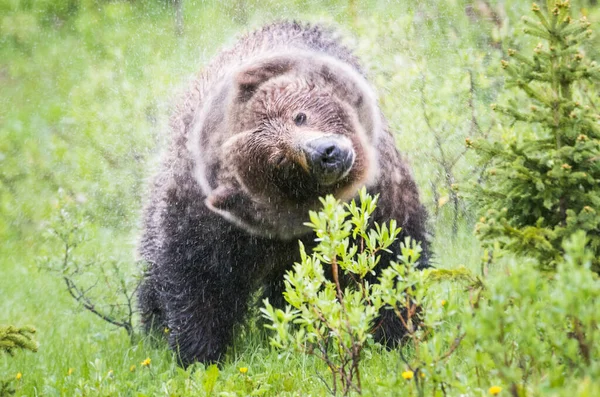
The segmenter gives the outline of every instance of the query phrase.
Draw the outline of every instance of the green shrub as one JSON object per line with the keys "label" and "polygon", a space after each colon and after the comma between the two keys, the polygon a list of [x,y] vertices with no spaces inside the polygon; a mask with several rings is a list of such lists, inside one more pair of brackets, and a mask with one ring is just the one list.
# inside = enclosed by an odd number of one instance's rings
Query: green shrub
{"label": "green shrub", "polygon": [[[366,281],[365,276],[373,272],[379,261],[379,251],[387,250],[400,231],[395,222],[368,230],[370,213],[375,209],[377,198],[368,197],[364,188],[360,192],[360,207],[353,201],[343,207],[331,194],[322,200],[323,210],[317,213],[311,210],[309,226],[315,230],[319,243],[310,256],[300,242],[301,261],[285,277],[285,299],[290,305],[284,310],[274,309],[266,299],[262,311],[265,318],[272,323],[268,328],[276,331],[270,343],[277,348],[293,348],[314,354],[325,362],[332,374],[331,392],[336,395],[339,389],[345,396],[352,390],[362,392],[359,368],[363,348],[371,337],[371,330],[380,310],[385,304],[380,291]],[[327,278],[324,265],[331,268],[332,279]]]}
{"label": "green shrub", "polygon": [[[466,334],[465,343],[468,347],[463,350],[465,361],[473,364],[478,383],[500,384],[508,388],[513,396],[537,395],[543,391],[549,394],[564,395],[581,386],[589,379],[600,379],[600,348],[597,342],[600,335],[600,280],[590,269],[593,256],[590,250],[585,248],[587,244],[585,233],[579,231],[565,241],[563,248],[566,252],[565,259],[557,264],[556,274],[548,275],[530,266],[514,263],[507,268],[507,274],[489,279],[485,293],[470,310],[465,311],[465,316],[462,320]],[[589,385],[597,389],[600,385]]]}
{"label": "green shrub", "polygon": [[266,326],[275,332],[270,344],[279,349],[292,350],[313,354],[324,361],[332,375],[331,391],[335,396],[339,390],[344,396],[353,391],[362,392],[359,365],[365,348],[372,339],[376,319],[382,310],[393,310],[404,326],[407,338],[415,348],[410,357],[402,355],[405,369],[401,375],[404,380],[414,383],[421,394],[427,388],[438,389],[446,384],[445,378],[452,376],[443,365],[458,347],[464,335],[460,330],[436,334],[441,325],[459,312],[446,310],[447,306],[429,285],[451,279],[465,280],[474,285],[476,281],[464,267],[453,271],[431,269],[423,271],[417,269],[421,247],[409,238],[401,244],[401,252],[396,261],[381,271],[378,282],[368,283],[367,276],[374,273],[382,251],[388,251],[400,231],[394,220],[387,224],[371,226],[369,219],[376,206],[377,197],[368,196],[364,187],[360,192],[360,205],[354,201],[343,205],[331,195],[322,200],[323,211],[310,213],[311,222],[307,224],[315,231],[319,243],[310,256],[300,244],[301,261],[285,277],[285,298],[289,305],[283,310],[273,308],[266,299],[261,313],[271,323]]}

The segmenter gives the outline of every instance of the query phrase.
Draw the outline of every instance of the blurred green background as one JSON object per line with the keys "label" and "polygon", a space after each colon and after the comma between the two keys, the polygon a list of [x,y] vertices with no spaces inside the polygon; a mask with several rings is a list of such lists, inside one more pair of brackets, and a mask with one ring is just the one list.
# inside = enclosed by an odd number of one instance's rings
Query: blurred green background
{"label": "blurred green background", "polygon": [[[138,360],[148,354],[144,347],[129,348],[126,336],[90,314],[76,315],[76,306],[56,276],[40,268],[40,258],[59,256],[61,247],[46,233],[53,217],[66,202],[86,219],[85,242],[79,249],[90,261],[118,261],[132,277],[138,272],[134,259],[135,244],[145,186],[166,139],[168,116],[177,99],[197,72],[222,48],[232,44],[238,36],[273,20],[289,19],[333,25],[361,58],[380,97],[382,108],[397,138],[397,143],[412,165],[436,234],[434,247],[439,266],[453,267],[481,254],[471,231],[473,219],[469,205],[451,191],[450,185],[478,178],[477,170],[465,149],[464,138],[507,133],[512,126],[503,124],[488,110],[491,103],[498,101],[504,78],[499,63],[508,48],[529,46],[532,40],[519,33],[519,18],[528,12],[532,3],[524,0],[373,1],[253,0],[219,1],[173,0],[106,1],[94,0],[0,0],[0,323],[36,325],[41,346],[39,354],[24,354],[14,361],[0,356],[0,376],[27,369],[30,382],[21,392],[25,394],[68,395],[77,388],[66,388],[65,375],[72,366],[89,381],[99,365],[98,373],[108,370],[108,364],[129,368],[129,354]],[[576,0],[572,2],[573,15],[586,14],[599,33],[600,9],[596,0]],[[600,60],[600,34],[585,52]]]}

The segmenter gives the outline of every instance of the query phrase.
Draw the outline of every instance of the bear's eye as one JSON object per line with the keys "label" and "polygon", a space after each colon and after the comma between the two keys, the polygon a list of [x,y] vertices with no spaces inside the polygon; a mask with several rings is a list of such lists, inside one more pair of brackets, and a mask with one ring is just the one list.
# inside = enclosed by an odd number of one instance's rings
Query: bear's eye
{"label": "bear's eye", "polygon": [[286,159],[285,155],[281,155],[279,156],[278,156],[275,162],[275,163],[277,167],[281,167],[281,166],[285,165],[286,161]]}
{"label": "bear's eye", "polygon": [[294,121],[294,122],[297,126],[301,126],[305,124],[306,122],[307,117],[305,113],[299,113],[295,116]]}

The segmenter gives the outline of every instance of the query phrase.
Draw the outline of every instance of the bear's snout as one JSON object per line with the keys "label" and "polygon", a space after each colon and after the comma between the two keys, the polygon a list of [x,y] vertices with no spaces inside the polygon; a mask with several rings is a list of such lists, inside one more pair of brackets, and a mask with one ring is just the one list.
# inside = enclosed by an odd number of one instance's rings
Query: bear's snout
{"label": "bear's snout", "polygon": [[307,141],[304,146],[304,150],[310,171],[320,184],[325,185],[330,185],[345,177],[351,169],[355,159],[355,153],[349,139],[342,136],[333,136],[329,135]]}

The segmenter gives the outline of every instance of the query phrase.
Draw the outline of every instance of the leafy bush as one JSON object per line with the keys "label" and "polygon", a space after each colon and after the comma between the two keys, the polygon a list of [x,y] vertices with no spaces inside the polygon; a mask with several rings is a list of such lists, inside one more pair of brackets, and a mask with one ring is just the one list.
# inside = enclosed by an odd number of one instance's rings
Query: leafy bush
{"label": "leafy bush", "polygon": [[[385,304],[380,289],[368,283],[364,276],[372,273],[380,258],[377,252],[388,249],[400,231],[395,222],[368,230],[370,215],[375,208],[377,198],[368,197],[364,188],[360,192],[360,207],[353,201],[343,207],[331,194],[322,200],[323,210],[319,212],[310,211],[310,226],[316,233],[319,243],[310,256],[306,253],[304,246],[300,243],[301,262],[295,264],[294,269],[286,275],[284,297],[290,305],[284,310],[274,309],[266,299],[262,314],[273,324],[266,326],[276,332],[270,343],[279,348],[296,348],[316,355],[326,363],[333,377],[331,391],[336,396],[339,382],[342,394],[346,395],[353,389],[361,393],[361,382],[359,368],[363,348],[371,337],[371,330],[380,310]],[[325,275],[331,269],[331,279]],[[298,328],[291,328],[290,324],[295,324]],[[326,271],[324,265],[330,267]],[[351,214],[351,219],[346,219]]]}
{"label": "leafy bush", "polygon": [[[600,279],[589,269],[594,258],[591,251],[586,248],[588,242],[584,233],[580,230],[564,242],[565,258],[557,264],[556,273],[551,275],[542,273],[530,266],[514,263],[507,268],[508,274],[488,280],[486,292],[473,308],[466,311],[462,321],[466,332],[464,353],[465,361],[473,363],[478,382],[487,382],[506,385],[513,396],[525,396],[543,391],[561,394],[583,386],[587,379],[600,379],[600,346],[597,342],[600,337]],[[600,385],[596,384],[592,386],[597,390]]]}
{"label": "leafy bush", "polygon": [[[390,266],[380,271],[379,282],[369,283],[367,275],[375,275],[381,251],[388,251],[400,231],[393,219],[388,225],[370,224],[369,219],[376,206],[377,198],[370,197],[364,188],[360,192],[359,206],[355,201],[343,205],[331,195],[322,200],[323,208],[320,212],[311,211],[309,225],[315,232],[319,243],[309,256],[300,243],[301,260],[285,277],[285,298],[289,305],[284,310],[276,309],[266,300],[262,313],[270,323],[266,326],[275,331],[270,343],[278,349],[296,350],[315,355],[325,362],[332,375],[331,393],[335,396],[339,390],[344,396],[353,391],[362,392],[359,365],[365,348],[371,340],[376,321],[382,310],[393,310],[406,329],[407,339],[412,341],[415,351],[411,358],[401,357],[407,366],[402,376],[407,380],[413,379],[421,393],[430,379],[434,390],[444,385],[439,375],[444,369],[443,363],[456,350],[464,335],[459,332],[435,335],[435,331],[448,315],[428,287],[434,282],[450,279],[464,279],[471,283],[475,280],[465,268],[454,271],[417,270],[421,247],[409,238],[402,244],[398,262],[391,262]],[[429,313],[423,322],[422,311]]]}
{"label": "leafy bush", "polygon": [[[286,277],[285,298],[290,305],[283,310],[274,308],[266,301],[262,313],[270,323],[266,326],[274,331],[270,342],[277,349],[315,355],[326,364],[332,376],[330,392],[335,395],[363,391],[360,370],[363,356],[372,354],[372,334],[380,310],[393,310],[406,327],[408,345],[397,349],[402,368],[394,376],[405,383],[407,395],[445,394],[451,391],[469,394],[488,392],[495,395],[505,389],[514,396],[521,397],[543,391],[560,394],[578,387],[582,395],[593,395],[600,385],[590,380],[600,377],[600,348],[597,341],[600,336],[600,278],[590,269],[595,258],[584,230],[577,232],[563,242],[564,257],[557,261],[556,272],[551,274],[521,263],[508,263],[505,274],[497,273],[482,279],[462,268],[416,270],[420,248],[409,240],[403,244],[397,261],[380,271],[378,282],[368,283],[364,277],[374,271],[379,260],[378,253],[393,244],[398,231],[394,223],[369,229],[369,216],[377,202],[362,190],[359,207],[354,201],[344,205],[330,196],[322,200],[323,211],[310,213],[311,225],[320,243],[310,255],[300,246],[301,260]],[[452,300],[441,287],[449,281],[460,281],[466,288],[466,293],[451,285]]]}

